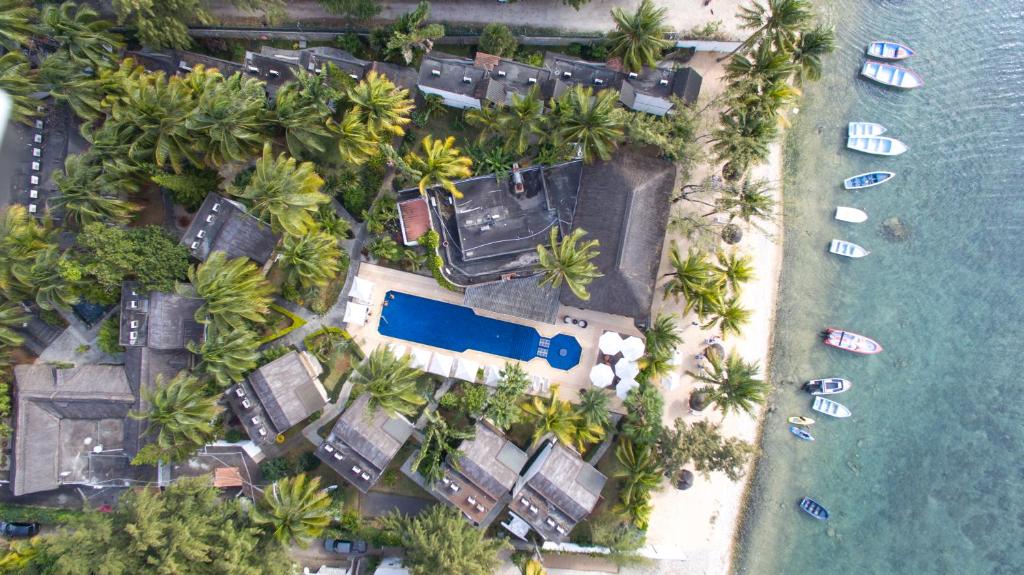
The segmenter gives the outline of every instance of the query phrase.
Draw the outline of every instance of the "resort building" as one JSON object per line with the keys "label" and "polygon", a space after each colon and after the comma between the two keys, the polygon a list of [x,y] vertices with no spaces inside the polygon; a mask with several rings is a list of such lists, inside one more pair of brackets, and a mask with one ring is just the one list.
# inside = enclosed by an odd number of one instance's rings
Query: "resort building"
{"label": "resort building", "polygon": [[441,96],[446,106],[458,109],[480,109],[486,94],[489,77],[487,71],[473,66],[473,61],[468,59],[436,52],[432,52],[423,57],[419,70],[418,88],[423,94]]}
{"label": "resort building", "polygon": [[198,65],[202,65],[208,69],[216,69],[226,77],[242,71],[242,64],[216,58],[202,54],[180,50],[155,51],[146,49],[131,51],[126,54],[150,72],[163,71],[167,76],[188,74]]}
{"label": "resort building", "polygon": [[344,411],[327,437],[320,443],[315,452],[318,457],[339,475],[365,494],[373,486],[412,433],[413,425],[399,414],[393,417],[383,410],[371,411],[368,405],[369,398],[367,394],[363,394],[352,402],[350,406]]}
{"label": "resort building", "polygon": [[203,262],[215,251],[224,252],[228,258],[247,257],[262,266],[269,260],[280,238],[269,226],[247,212],[241,204],[215,193],[210,193],[195,214],[189,226],[179,242],[188,249],[191,256]]}
{"label": "resort building", "polygon": [[328,63],[335,66],[344,73],[354,82],[362,80],[372,71],[383,75],[401,88],[412,89],[416,84],[416,71],[410,68],[383,62],[362,60],[343,50],[322,46],[291,50],[262,46],[259,52],[247,51],[244,58],[244,70],[248,75],[258,77],[266,81],[268,94],[272,95],[286,82],[294,80],[296,70],[301,69],[311,74],[319,74]]}
{"label": "resort building", "polygon": [[57,489],[63,485],[120,485],[123,479],[134,476],[136,469],[129,463],[139,449],[140,422],[128,417],[129,411],[141,408],[138,390],[131,387],[123,365],[86,365],[76,368],[60,369],[47,365],[19,365],[14,368],[14,431],[10,487],[15,496]]}
{"label": "resort building", "polygon": [[576,451],[552,439],[542,446],[514,486],[509,510],[512,520],[502,525],[521,538],[525,538],[524,523],[547,541],[564,542],[576,524],[594,511],[607,478],[591,465],[585,462]]}
{"label": "resort building", "polygon": [[432,495],[462,512],[465,517],[475,525],[485,528],[492,523],[511,500],[511,493],[527,460],[527,454],[486,423],[477,422],[473,439],[463,441],[459,448],[462,454],[455,466],[449,461],[444,464],[444,474],[442,480],[427,487]]}
{"label": "resort building", "polygon": [[294,350],[260,367],[248,375],[244,381],[230,388],[226,394],[227,401],[252,440],[256,445],[273,443],[278,435],[303,422],[326,405],[328,398],[326,391],[318,378],[323,370],[318,360],[308,352]]}

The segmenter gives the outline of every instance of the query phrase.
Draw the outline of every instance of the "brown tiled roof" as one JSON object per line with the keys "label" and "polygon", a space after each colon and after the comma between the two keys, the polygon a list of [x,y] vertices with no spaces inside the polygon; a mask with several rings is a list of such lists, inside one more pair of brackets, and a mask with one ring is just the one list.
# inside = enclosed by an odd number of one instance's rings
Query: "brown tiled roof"
{"label": "brown tiled roof", "polygon": [[480,68],[484,69],[489,71],[500,63],[501,59],[499,56],[493,55],[478,51],[475,57],[474,66]]}
{"label": "brown tiled roof", "polygon": [[612,70],[622,72],[622,62],[621,58],[617,57],[613,57],[608,59],[606,63],[606,67]]}
{"label": "brown tiled roof", "polygon": [[429,230],[430,225],[428,207],[426,201],[422,198],[416,198],[404,201],[398,204],[402,224],[403,236],[404,241],[408,244],[413,243],[420,237]]}
{"label": "brown tiled roof", "polygon": [[215,488],[224,488],[241,487],[244,483],[238,467],[229,467],[227,468],[215,468],[213,483]]}

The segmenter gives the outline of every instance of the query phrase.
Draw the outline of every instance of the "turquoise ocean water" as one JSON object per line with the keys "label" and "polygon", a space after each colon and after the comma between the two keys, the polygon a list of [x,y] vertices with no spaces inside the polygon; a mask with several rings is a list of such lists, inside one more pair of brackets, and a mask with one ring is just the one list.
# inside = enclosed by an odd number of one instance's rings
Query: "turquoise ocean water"
{"label": "turquoise ocean water", "polygon": [[[805,89],[805,98],[786,143],[785,256],[771,372],[778,387],[766,424],[763,460],[754,481],[735,568],[741,574],[1024,574],[1024,207],[1024,0],[836,0],[818,4],[835,26],[840,41],[823,80]],[[925,87],[902,94],[856,78],[864,48],[871,39],[902,39],[918,51],[906,64],[923,74]],[[850,378],[855,388],[837,398],[854,412],[851,419],[826,421],[816,414],[815,444],[797,442],[784,421],[790,415],[811,415],[809,396],[797,390],[800,381],[826,375]],[[864,156],[844,149],[847,120],[878,121],[911,149],[894,159]],[[862,357],[825,348],[818,335],[826,326],[842,327],[877,338],[887,350],[879,356]],[[898,172],[896,180],[862,192],[841,191],[842,178],[875,168]],[[825,252],[831,238],[850,239],[874,252],[865,259],[841,261]],[[803,494],[814,497],[833,512],[826,525],[800,514],[796,503]],[[858,226],[831,220],[837,204],[865,209],[871,220]],[[904,239],[890,238],[882,223],[896,217],[905,227]]]}

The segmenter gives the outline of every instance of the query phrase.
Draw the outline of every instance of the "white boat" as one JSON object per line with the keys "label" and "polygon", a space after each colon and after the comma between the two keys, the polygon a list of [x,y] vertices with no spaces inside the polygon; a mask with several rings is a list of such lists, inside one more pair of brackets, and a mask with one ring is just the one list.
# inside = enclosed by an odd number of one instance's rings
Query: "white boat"
{"label": "white boat", "polygon": [[910,69],[892,64],[868,60],[862,65],[861,75],[876,82],[889,86],[905,89],[910,89],[919,87],[924,84],[923,78],[917,73]]}
{"label": "white boat", "polygon": [[848,136],[851,137],[874,136],[878,136],[886,132],[886,128],[880,124],[868,122],[849,122],[848,127]]}
{"label": "white boat", "polygon": [[883,171],[874,171],[853,176],[844,180],[844,188],[848,190],[861,189],[872,187],[885,182],[894,177],[896,173]]}
{"label": "white boat", "polygon": [[812,405],[812,410],[837,418],[846,418],[852,415],[849,409],[837,402],[820,396],[816,396]]}
{"label": "white boat", "polygon": [[835,217],[836,220],[852,223],[861,223],[867,220],[868,216],[864,211],[850,207],[840,206],[836,208]]}
{"label": "white boat", "polygon": [[909,47],[901,43],[889,41],[873,41],[868,46],[866,50],[867,55],[873,57],[886,60],[903,60],[914,55],[914,51]]}
{"label": "white boat", "polygon": [[829,251],[834,254],[852,258],[861,258],[869,254],[870,252],[857,244],[837,239],[832,239],[830,246]]}
{"label": "white boat", "polygon": [[813,395],[828,395],[842,393],[852,388],[852,382],[841,378],[827,378],[811,380],[805,383],[803,388]]}
{"label": "white boat", "polygon": [[850,149],[874,155],[893,156],[899,155],[907,151],[907,146],[900,141],[889,137],[874,136],[870,137],[848,137],[847,147]]}

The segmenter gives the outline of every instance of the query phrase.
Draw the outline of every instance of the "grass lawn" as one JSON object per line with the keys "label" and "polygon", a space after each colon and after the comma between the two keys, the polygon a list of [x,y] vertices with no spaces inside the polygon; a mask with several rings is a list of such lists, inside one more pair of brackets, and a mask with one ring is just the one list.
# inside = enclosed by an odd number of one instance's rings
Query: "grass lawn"
{"label": "grass lawn", "polygon": [[333,354],[325,367],[327,374],[323,381],[323,385],[328,393],[329,398],[332,403],[337,400],[344,383],[352,371],[354,362],[359,361],[351,353],[347,351]]}
{"label": "grass lawn", "polygon": [[261,338],[259,342],[262,345],[280,338],[305,324],[305,320],[282,307],[275,304],[270,304],[266,322],[262,325],[260,333]]}

